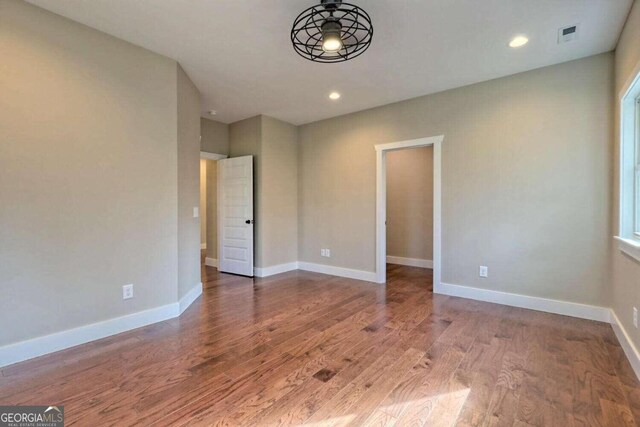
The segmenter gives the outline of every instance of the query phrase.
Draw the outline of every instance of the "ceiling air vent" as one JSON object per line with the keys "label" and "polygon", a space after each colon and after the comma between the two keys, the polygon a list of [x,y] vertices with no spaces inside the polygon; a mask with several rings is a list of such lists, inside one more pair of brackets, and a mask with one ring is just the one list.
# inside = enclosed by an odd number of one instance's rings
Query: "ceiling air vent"
{"label": "ceiling air vent", "polygon": [[578,37],[578,25],[574,25],[566,27],[560,28],[558,31],[558,44],[562,44],[576,40]]}

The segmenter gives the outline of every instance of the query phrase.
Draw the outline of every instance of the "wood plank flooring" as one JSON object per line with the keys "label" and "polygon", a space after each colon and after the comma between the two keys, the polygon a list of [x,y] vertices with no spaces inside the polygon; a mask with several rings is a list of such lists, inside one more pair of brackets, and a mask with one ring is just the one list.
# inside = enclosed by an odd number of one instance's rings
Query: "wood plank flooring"
{"label": "wood plank flooring", "polygon": [[209,266],[203,269],[204,294],[181,317],[7,367],[0,377],[0,404],[64,404],[68,425],[233,425],[480,426],[633,426],[640,422],[640,386],[609,325],[550,314],[431,294],[431,270],[389,265],[387,286],[299,271],[256,280],[221,274]]}

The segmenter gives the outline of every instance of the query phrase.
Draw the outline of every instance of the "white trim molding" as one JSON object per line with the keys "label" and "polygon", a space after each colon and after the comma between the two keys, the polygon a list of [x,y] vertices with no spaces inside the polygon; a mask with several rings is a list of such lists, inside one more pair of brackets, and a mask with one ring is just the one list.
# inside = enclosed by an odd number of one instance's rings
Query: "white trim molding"
{"label": "white trim molding", "polygon": [[290,271],[299,270],[314,272],[335,276],[371,282],[375,282],[375,272],[371,272],[327,265],[300,261],[288,263],[267,267],[254,267],[254,275],[257,277],[266,277]]}
{"label": "white trim molding", "polygon": [[636,184],[638,172],[638,141],[640,109],[640,60],[635,70],[625,84],[619,96],[618,105],[620,110],[619,119],[619,183],[619,210],[618,233],[619,248],[626,253],[634,258],[639,259],[640,246],[637,240],[637,223],[636,215],[637,203]]}
{"label": "white trim molding", "polygon": [[[375,272],[372,272],[328,265],[299,261],[266,267],[254,267],[254,275],[261,278],[296,270],[300,270],[313,272],[371,282],[376,282]],[[208,266],[217,267],[217,260],[212,258],[205,258],[205,264]]]}
{"label": "white trim molding", "polygon": [[610,322],[613,330],[638,379],[640,379],[640,353],[633,343],[626,330],[613,310],[610,311]]}
{"label": "white trim molding", "polygon": [[254,275],[257,277],[266,277],[291,271],[298,269],[298,261],[282,264],[266,267],[254,267]]}
{"label": "white trim molding", "polygon": [[575,317],[585,319],[609,323],[610,321],[610,309],[605,307],[595,306],[564,301],[523,295],[465,286],[444,283],[440,283],[437,293],[434,287],[434,293],[464,298],[522,308]]}
{"label": "white trim molding", "polygon": [[614,311],[609,308],[544,298],[528,296],[503,292],[445,283],[440,283],[437,293],[434,286],[434,293],[464,298],[545,312],[602,322],[610,323],[615,334],[638,379],[640,379],[640,353]]}
{"label": "white trim molding", "polygon": [[16,363],[93,341],[173,318],[177,317],[185,311],[202,293],[202,283],[199,283],[177,302],[86,325],[71,329],[11,344],[0,347],[0,367]]}
{"label": "white trim molding", "polygon": [[376,282],[376,273],[367,271],[358,270],[327,265],[298,261],[298,268],[301,270],[319,273],[365,281],[372,282]]}
{"label": "white trim molding", "polygon": [[203,286],[202,282],[200,282],[184,295],[178,302],[179,306],[179,315],[181,315],[196,299],[202,295],[203,290]]}
{"label": "white trim molding", "polygon": [[441,146],[444,139],[443,135],[424,138],[375,145],[376,155],[376,260],[375,282],[380,283],[386,283],[386,155],[387,151],[430,146],[434,146],[433,167],[434,180],[433,185],[433,259],[432,267],[434,283],[439,284],[441,280],[441,175],[442,151]]}
{"label": "white trim molding", "polygon": [[617,242],[618,246],[618,249],[638,261],[640,261],[640,242],[630,239],[623,238],[618,236],[614,236],[614,238]]}
{"label": "white trim molding", "polygon": [[433,267],[433,260],[422,259],[414,258],[410,258],[394,256],[387,255],[386,260],[387,264],[392,264],[408,266],[423,268],[432,269]]}
{"label": "white trim molding", "polygon": [[379,144],[375,144],[375,150],[379,152],[384,151],[401,150],[399,149],[414,148],[435,145],[436,143],[440,143],[444,140],[444,135],[440,135],[438,136],[428,137],[401,141],[389,143]]}
{"label": "white trim molding", "polygon": [[201,159],[214,160],[220,160],[228,158],[228,155],[219,154],[206,152],[201,151],[200,153],[200,157]]}

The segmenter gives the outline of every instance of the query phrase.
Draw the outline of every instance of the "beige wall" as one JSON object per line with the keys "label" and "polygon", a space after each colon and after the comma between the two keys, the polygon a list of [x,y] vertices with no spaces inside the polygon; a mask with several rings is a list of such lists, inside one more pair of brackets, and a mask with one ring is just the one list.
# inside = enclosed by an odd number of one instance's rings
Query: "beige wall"
{"label": "beige wall", "polygon": [[212,153],[229,155],[229,125],[212,120],[201,118],[201,143],[200,141],[201,151]]}
{"label": "beige wall", "polygon": [[[217,173],[216,162],[211,160],[207,160],[206,191],[205,204],[200,205],[205,207],[205,211],[202,218],[205,229],[202,236],[207,245],[206,256],[217,260],[217,209],[216,205],[217,201]],[[230,134],[229,125],[205,118],[201,118],[201,151],[212,153],[229,155]]]}
{"label": "beige wall", "polygon": [[206,190],[206,207],[207,211],[206,218],[207,227],[206,244],[207,242],[206,256],[210,258],[217,259],[217,161],[211,160],[206,160],[207,165]]}
{"label": "beige wall", "polygon": [[200,173],[199,169],[200,155],[200,98],[199,91],[181,67],[177,64],[177,129],[178,173],[178,299],[183,296],[201,282],[200,253],[200,218],[194,218],[193,209],[200,206]]}
{"label": "beige wall", "polygon": [[[640,336],[630,325],[630,308],[639,301],[639,265],[611,248],[611,217],[617,217],[617,202],[610,216],[612,180],[612,132],[613,55],[605,54],[360,112],[295,128],[267,117],[257,117],[227,126],[199,117],[198,91],[176,62],[30,5],[15,0],[2,0],[0,7],[0,49],[5,60],[0,68],[0,269],[0,323],[20,326],[0,329],[0,345],[55,332],[172,303],[199,282],[199,221],[191,213],[199,203],[198,151],[256,155],[257,236],[256,266],[267,266],[290,261],[297,251],[299,260],[374,271],[375,186],[375,144],[443,134],[443,278],[445,282],[600,305],[612,304],[637,344]],[[636,2],[615,55],[615,96],[640,59],[640,8]],[[135,286],[135,299],[122,301],[120,286],[131,283]],[[489,279],[477,278],[478,264],[489,265]],[[613,283],[610,289],[607,261],[612,253]],[[318,255],[323,246],[333,250],[330,260]]]}
{"label": "beige wall", "polygon": [[261,142],[261,116],[255,116],[255,117],[236,122],[229,125],[229,153],[230,157],[237,157],[249,155],[253,155],[254,197],[254,265],[258,267],[262,265],[262,249],[260,243],[262,240],[261,234],[262,230],[262,222],[260,221],[261,205],[261,181],[260,177],[261,169],[261,151],[262,147]]}
{"label": "beige wall", "polygon": [[433,147],[423,147],[419,148],[391,151],[386,154],[387,210],[387,255],[406,258],[412,258],[426,260],[433,260]]}
{"label": "beige wall", "polygon": [[256,117],[229,124],[230,157],[249,155],[254,156],[254,218],[255,258],[254,263],[256,267],[267,267],[297,261],[297,200],[298,182],[297,161],[298,157],[297,146],[297,128],[293,125],[265,116]]}
{"label": "beige wall", "polygon": [[[25,3],[11,0],[0,2],[0,51],[3,57],[0,69],[0,254],[0,345],[48,334],[176,302],[177,295],[177,212],[178,208],[176,62]],[[122,285],[134,283],[135,298],[122,301]]]}
{"label": "beige wall", "polygon": [[616,73],[614,97],[616,114],[613,150],[614,162],[613,198],[612,230],[607,237],[612,249],[612,278],[611,282],[612,307],[636,346],[640,346],[640,331],[633,326],[633,306],[640,308],[640,264],[635,260],[621,253],[611,239],[613,235],[618,235],[619,195],[618,177],[619,169],[619,155],[620,141],[619,122],[620,112],[619,105],[621,92],[626,85],[640,69],[640,3],[635,1],[615,52],[615,63]]}
{"label": "beige wall", "polygon": [[[605,306],[608,273],[611,136],[612,123],[611,96],[613,73],[613,55],[608,53],[314,123],[299,127],[300,161],[299,166],[299,256],[300,260],[368,271],[375,269],[375,144],[444,134],[442,162],[443,282],[529,295]],[[489,266],[489,279],[478,279],[478,265]],[[332,258],[321,258],[319,252],[324,247],[331,249]]]}
{"label": "beige wall", "polygon": [[207,217],[208,213],[207,208],[207,160],[203,159],[200,159],[200,204],[199,202],[200,210],[200,229],[201,243],[206,245],[207,241]]}
{"label": "beige wall", "polygon": [[261,263],[256,265],[264,267],[293,262],[297,261],[298,251],[297,239],[298,235],[298,172],[297,127],[288,123],[262,115],[262,132],[261,189],[260,204],[262,208],[260,218],[262,225],[261,245],[262,249]]}

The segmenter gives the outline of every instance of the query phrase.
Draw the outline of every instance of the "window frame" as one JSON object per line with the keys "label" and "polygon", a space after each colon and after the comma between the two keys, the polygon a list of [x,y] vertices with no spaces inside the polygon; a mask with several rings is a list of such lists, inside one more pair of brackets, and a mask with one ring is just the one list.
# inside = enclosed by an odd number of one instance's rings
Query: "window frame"
{"label": "window frame", "polygon": [[[634,215],[633,220],[634,222],[632,231],[634,238],[640,240],[640,94],[635,98],[633,108],[635,109],[634,114],[634,122],[633,126],[634,142],[633,141],[635,162],[634,167],[634,183],[633,203]],[[636,84],[640,84],[639,80]]]}
{"label": "window frame", "polygon": [[619,174],[619,226],[618,235],[614,236],[617,241],[620,250],[640,261],[640,66],[633,78],[621,93],[620,99],[620,151]]}

